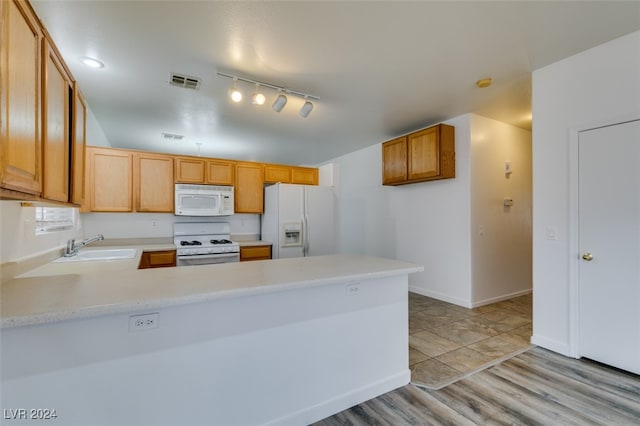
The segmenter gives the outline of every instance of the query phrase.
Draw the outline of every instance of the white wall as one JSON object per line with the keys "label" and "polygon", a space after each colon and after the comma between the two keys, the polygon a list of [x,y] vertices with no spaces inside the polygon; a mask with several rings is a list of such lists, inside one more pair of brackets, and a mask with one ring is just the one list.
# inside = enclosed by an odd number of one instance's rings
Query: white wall
{"label": "white wall", "polygon": [[[532,211],[531,132],[495,120],[472,114],[471,123],[471,211],[472,299],[474,306],[486,304],[509,297],[529,293],[532,287],[532,249],[531,245]],[[505,175],[505,164],[509,160],[513,173]],[[504,207],[504,198],[513,199],[513,207]]]}
{"label": "white wall", "polygon": [[178,216],[168,213],[82,213],[82,219],[85,238],[99,233],[104,235],[105,239],[126,238],[148,238],[173,237],[173,222],[229,222],[231,226],[231,234],[237,235],[242,234],[250,234],[254,236],[260,234],[260,216],[255,214],[235,214],[231,216],[212,218],[205,218]]}
{"label": "white wall", "polygon": [[[533,223],[534,329],[533,342],[544,347],[567,355],[571,353],[570,343],[569,288],[569,269],[578,261],[577,253],[570,253],[569,228],[569,145],[571,130],[591,125],[600,125],[640,116],[640,32],[635,32],[535,71],[533,77],[533,184],[534,214]],[[548,229],[557,231],[558,240],[546,239]]]}
{"label": "white wall", "polygon": [[1,200],[0,205],[0,222],[1,226],[0,245],[0,263],[21,260],[56,249],[64,247],[68,238],[75,238],[82,233],[81,225],[78,223],[77,229],[40,235],[35,235],[35,207],[22,207],[20,201]]}
{"label": "white wall", "polygon": [[[467,114],[444,122],[455,127],[456,149],[456,178],[452,179],[390,187],[381,185],[381,143],[329,161],[340,173],[335,185],[338,198],[339,247],[342,252],[362,253],[414,262],[425,266],[425,272],[411,275],[409,283],[412,291],[467,307],[475,306],[529,292],[531,283],[531,132],[472,114]],[[511,179],[504,179],[504,159],[510,160],[515,168]],[[516,204],[507,212],[502,207],[502,199],[507,196],[514,198]],[[482,223],[486,234],[480,239],[476,232]]]}
{"label": "white wall", "polygon": [[111,144],[105,134],[102,128],[90,107],[87,104],[86,129],[86,133],[87,145],[109,147],[111,147]]}
{"label": "white wall", "polygon": [[340,172],[340,177],[337,183],[339,230],[339,249],[343,252],[362,253],[410,261],[425,266],[425,272],[414,274],[410,277],[410,288],[414,291],[466,306],[470,303],[470,289],[469,178],[470,115],[464,115],[445,122],[456,127],[456,179],[391,187],[381,185],[381,144],[377,144],[332,160]]}

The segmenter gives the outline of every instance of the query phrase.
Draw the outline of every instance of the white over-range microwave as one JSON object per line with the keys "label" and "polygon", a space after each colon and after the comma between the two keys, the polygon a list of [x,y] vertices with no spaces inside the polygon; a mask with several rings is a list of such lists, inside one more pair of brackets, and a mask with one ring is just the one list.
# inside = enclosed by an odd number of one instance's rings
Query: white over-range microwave
{"label": "white over-range microwave", "polygon": [[175,184],[175,215],[186,216],[224,216],[234,214],[234,188],[229,186],[199,185],[195,184]]}

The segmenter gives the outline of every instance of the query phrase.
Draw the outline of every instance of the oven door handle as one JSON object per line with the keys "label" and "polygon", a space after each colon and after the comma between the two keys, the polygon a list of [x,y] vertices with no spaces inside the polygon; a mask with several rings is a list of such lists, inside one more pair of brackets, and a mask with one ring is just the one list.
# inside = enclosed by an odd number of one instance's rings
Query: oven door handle
{"label": "oven door handle", "polygon": [[229,253],[210,254],[198,255],[181,255],[177,256],[177,259],[182,260],[186,260],[193,259],[191,260],[200,259],[209,259],[230,258],[239,257],[239,252],[231,252]]}

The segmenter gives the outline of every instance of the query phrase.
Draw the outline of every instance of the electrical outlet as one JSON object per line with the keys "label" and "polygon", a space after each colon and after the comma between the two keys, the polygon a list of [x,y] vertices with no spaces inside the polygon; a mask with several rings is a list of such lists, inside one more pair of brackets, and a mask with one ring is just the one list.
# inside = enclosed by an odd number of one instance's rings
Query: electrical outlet
{"label": "electrical outlet", "polygon": [[133,315],[129,317],[129,332],[138,331],[144,331],[152,329],[155,329],[159,327],[159,313],[149,313],[151,314]]}
{"label": "electrical outlet", "polygon": [[151,222],[152,228],[157,228],[158,226],[158,220],[154,219]]}
{"label": "electrical outlet", "polygon": [[346,295],[349,296],[355,296],[359,294],[361,290],[361,285],[360,283],[357,283],[353,284],[348,284],[346,287]]}

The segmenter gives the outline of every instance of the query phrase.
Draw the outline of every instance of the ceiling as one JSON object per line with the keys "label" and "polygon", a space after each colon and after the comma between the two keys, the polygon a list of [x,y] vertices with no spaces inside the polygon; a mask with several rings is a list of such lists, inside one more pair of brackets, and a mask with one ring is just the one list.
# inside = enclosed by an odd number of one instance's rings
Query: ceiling
{"label": "ceiling", "polygon": [[[470,111],[528,129],[531,125],[531,71],[640,28],[640,1],[501,2],[382,2],[330,2],[104,1],[32,0],[33,6],[59,48],[112,147],[235,159],[312,165]],[[218,76],[217,71],[280,86],[319,97],[308,119],[297,115],[303,100],[292,95],[280,114],[270,108],[277,91],[265,89],[266,105],[256,106],[249,101],[255,86],[239,82],[245,100],[236,105],[227,97],[232,80]],[[178,88],[167,83],[172,72],[201,78],[199,90]],[[78,60],[82,56],[96,57],[106,65],[101,69],[89,69]],[[493,86],[483,89],[475,88],[476,80],[493,77]],[[185,136],[181,141],[161,139],[162,132]]]}

